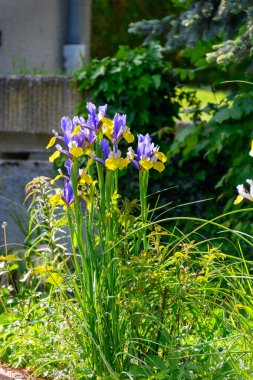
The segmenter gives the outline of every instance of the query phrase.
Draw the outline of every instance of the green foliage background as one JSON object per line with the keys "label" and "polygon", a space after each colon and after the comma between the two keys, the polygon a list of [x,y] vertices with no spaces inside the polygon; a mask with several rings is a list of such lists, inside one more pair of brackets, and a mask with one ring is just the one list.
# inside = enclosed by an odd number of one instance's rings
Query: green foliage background
{"label": "green foliage background", "polygon": [[[76,75],[77,90],[97,104],[109,103],[112,112],[127,113],[128,125],[135,131],[143,133],[149,132],[169,157],[167,170],[159,179],[155,173],[151,176],[151,193],[167,188],[172,188],[163,194],[164,201],[173,201],[177,205],[209,198],[214,200],[176,209],[175,213],[179,215],[192,212],[201,217],[211,218],[220,213],[234,208],[233,203],[236,193],[236,185],[252,177],[251,168],[251,160],[248,153],[252,136],[252,85],[233,83],[220,83],[237,79],[251,81],[253,67],[251,63],[253,8],[248,0],[231,2],[215,1],[185,1],[176,0],[165,2],[159,7],[154,7],[152,2],[104,2],[94,1],[93,6],[93,16],[99,20],[101,16],[95,9],[103,10],[110,20],[117,20],[108,24],[108,28],[99,31],[100,22],[94,22],[93,37],[102,43],[103,49],[97,49],[99,42],[94,44],[94,55],[105,58],[93,60]],[[195,91],[185,92],[185,86],[193,86],[197,89],[207,85],[214,90],[226,90],[229,96],[222,103],[204,105],[197,99]],[[226,223],[248,232],[252,232],[250,214],[247,214],[247,222],[237,217],[230,218]],[[135,48],[121,47],[116,53],[116,44],[127,43]],[[128,35],[123,30],[126,24],[131,22]],[[84,101],[79,107],[79,112],[84,113]],[[187,104],[187,110],[182,112],[182,104]],[[133,172],[132,189],[136,189]],[[144,47],[135,47],[143,41]],[[115,52],[115,56],[107,57]]]}

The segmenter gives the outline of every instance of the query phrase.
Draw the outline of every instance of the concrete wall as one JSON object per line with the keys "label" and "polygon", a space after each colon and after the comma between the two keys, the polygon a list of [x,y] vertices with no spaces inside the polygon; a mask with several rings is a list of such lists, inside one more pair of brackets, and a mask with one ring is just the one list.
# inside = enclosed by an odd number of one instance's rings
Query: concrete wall
{"label": "concrete wall", "polygon": [[23,244],[25,238],[14,219],[19,219],[24,227],[28,222],[28,214],[23,205],[25,197],[25,185],[35,177],[39,176],[54,177],[53,165],[48,160],[48,156],[52,154],[53,148],[50,153],[45,147],[52,135],[52,129],[60,130],[62,116],[74,116],[77,103],[79,96],[71,84],[72,79],[64,76],[0,76],[0,256],[4,251],[3,231],[1,227],[3,222],[7,222],[7,239],[10,249]]}
{"label": "concrete wall", "polygon": [[18,73],[25,70],[31,71],[35,69],[50,72],[59,71],[62,67],[62,48],[66,38],[67,8],[67,0],[0,0],[0,32],[2,33],[0,51],[0,73]]}
{"label": "concrete wall", "polygon": [[71,78],[63,76],[0,76],[0,155],[3,153],[10,153],[35,152],[43,150],[54,128],[60,132],[60,124],[62,116],[74,116],[79,96],[75,89],[71,85]]}

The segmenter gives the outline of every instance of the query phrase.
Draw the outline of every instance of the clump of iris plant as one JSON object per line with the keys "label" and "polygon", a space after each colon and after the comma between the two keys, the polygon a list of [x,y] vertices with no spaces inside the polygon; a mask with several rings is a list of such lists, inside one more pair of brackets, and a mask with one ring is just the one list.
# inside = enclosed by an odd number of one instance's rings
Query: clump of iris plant
{"label": "clump of iris plant", "polygon": [[[117,359],[122,366],[125,357],[118,359],[121,350],[120,331],[121,318],[119,312],[118,298],[120,281],[118,269],[123,256],[130,257],[152,249],[152,238],[146,232],[148,228],[148,216],[147,191],[149,175],[151,169],[162,172],[165,168],[166,157],[153,142],[149,134],[137,136],[137,143],[127,124],[127,116],[116,113],[111,120],[107,114],[107,105],[97,107],[89,102],[87,106],[87,117],[72,117],[64,116],[61,120],[61,133],[54,131],[47,148],[56,148],[49,159],[52,163],[60,156],[65,162],[59,173],[50,183],[55,184],[58,179],[64,183],[49,199],[53,210],[58,206],[63,207],[63,212],[59,212],[61,223],[67,224],[70,237],[71,249],[67,259],[71,262],[71,271],[66,260],[67,277],[59,277],[73,293],[80,306],[81,323],[85,336],[85,340],[90,347],[92,368],[107,368],[102,374],[109,373],[111,379],[119,378],[115,374],[113,368]],[[128,166],[133,166],[139,173],[140,207],[135,207],[136,215],[132,215],[130,211],[119,206],[120,195],[118,191],[119,170],[127,172]],[[71,272],[73,267],[74,273],[73,277]]]}

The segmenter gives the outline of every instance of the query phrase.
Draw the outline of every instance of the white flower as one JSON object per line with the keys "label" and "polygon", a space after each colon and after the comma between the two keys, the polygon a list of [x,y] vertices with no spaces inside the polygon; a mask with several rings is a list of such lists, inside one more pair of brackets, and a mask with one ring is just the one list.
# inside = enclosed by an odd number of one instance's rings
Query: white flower
{"label": "white flower", "polygon": [[247,179],[246,182],[250,185],[250,189],[249,194],[250,192],[251,197],[253,197],[253,180],[249,179]]}
{"label": "white flower", "polygon": [[237,187],[238,195],[234,203],[236,205],[242,202],[244,198],[245,199],[246,199],[253,202],[253,180],[247,179],[246,181],[250,186],[250,191],[249,191],[245,188],[243,184],[238,185]]}

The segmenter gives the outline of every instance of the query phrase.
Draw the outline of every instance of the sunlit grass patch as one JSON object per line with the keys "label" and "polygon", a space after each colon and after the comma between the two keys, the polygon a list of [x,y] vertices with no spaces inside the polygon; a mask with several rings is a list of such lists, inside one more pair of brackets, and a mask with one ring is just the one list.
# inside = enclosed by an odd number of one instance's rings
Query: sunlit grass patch
{"label": "sunlit grass patch", "polygon": [[[227,92],[218,90],[214,90],[210,87],[206,87],[202,88],[184,86],[177,90],[179,94],[185,91],[187,95],[188,93],[189,98],[185,97],[180,98],[181,109],[179,115],[182,121],[188,122],[192,121],[192,113],[198,109],[203,109],[210,103],[218,105],[225,99],[228,94]],[[201,112],[201,120],[208,121],[212,116],[206,112]],[[190,94],[192,94],[192,98]]]}

